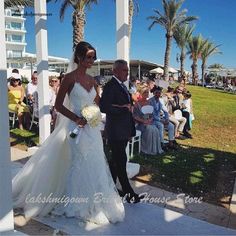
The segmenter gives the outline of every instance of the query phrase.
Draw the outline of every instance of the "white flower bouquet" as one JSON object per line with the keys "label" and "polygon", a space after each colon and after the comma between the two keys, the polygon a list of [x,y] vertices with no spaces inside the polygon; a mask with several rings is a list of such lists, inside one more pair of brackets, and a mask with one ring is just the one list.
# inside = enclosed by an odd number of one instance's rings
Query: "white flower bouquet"
{"label": "white flower bouquet", "polygon": [[[86,120],[88,125],[93,128],[97,126],[101,123],[102,119],[102,116],[99,107],[97,105],[93,104],[94,105],[87,105],[83,107],[81,111],[82,117]],[[78,126],[71,132],[70,133],[70,137],[73,138],[74,138],[78,135],[81,128]]]}
{"label": "white flower bouquet", "polygon": [[87,122],[90,127],[94,127],[98,126],[101,122],[102,121],[102,117],[99,107],[97,105],[93,104],[94,105],[86,106],[84,107],[81,112],[82,116],[86,119]]}

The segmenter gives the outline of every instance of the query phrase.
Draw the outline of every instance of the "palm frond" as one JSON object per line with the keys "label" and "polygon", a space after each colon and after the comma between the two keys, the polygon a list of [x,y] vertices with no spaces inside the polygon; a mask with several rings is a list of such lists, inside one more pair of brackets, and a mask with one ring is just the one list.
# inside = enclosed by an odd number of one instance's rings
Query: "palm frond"
{"label": "palm frond", "polygon": [[204,48],[207,43],[207,40],[203,38],[201,34],[197,35],[199,36],[195,36],[190,39],[188,44],[187,46],[188,50],[188,54],[190,54],[190,58],[194,59],[195,60],[196,60],[201,57],[202,52]]}
{"label": "palm frond", "polygon": [[88,9],[91,9],[91,5],[94,4],[98,4],[98,0],[85,0],[85,4]]}
{"label": "palm frond", "polygon": [[218,54],[216,53],[222,54],[221,50],[220,52],[219,50],[219,46],[220,48],[221,44],[217,45],[214,45],[214,43],[207,40],[207,41],[202,51],[201,56],[202,61],[205,62],[209,56],[213,55],[214,54]]}
{"label": "palm frond", "polygon": [[4,8],[7,8],[17,6],[33,7],[34,5],[34,0],[4,0]]}
{"label": "palm frond", "polygon": [[177,44],[181,49],[185,47],[187,44],[194,30],[195,26],[191,26],[191,27],[187,24],[183,25],[176,26],[178,27],[175,29],[174,35],[174,38]]}
{"label": "palm frond", "polygon": [[61,6],[60,11],[60,20],[63,21],[66,9],[71,5],[69,4],[71,4],[69,0],[64,0],[64,1]]}

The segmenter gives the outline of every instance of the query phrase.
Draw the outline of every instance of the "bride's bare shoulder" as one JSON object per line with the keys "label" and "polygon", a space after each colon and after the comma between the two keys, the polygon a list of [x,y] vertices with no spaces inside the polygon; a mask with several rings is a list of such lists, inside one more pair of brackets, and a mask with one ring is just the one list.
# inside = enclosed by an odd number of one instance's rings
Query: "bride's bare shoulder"
{"label": "bride's bare shoulder", "polygon": [[68,79],[73,78],[77,75],[77,71],[75,70],[70,72],[66,74],[65,73],[65,78],[70,78]]}
{"label": "bride's bare shoulder", "polygon": [[66,74],[65,75],[65,76],[62,82],[68,84],[74,83],[76,79],[76,75],[75,71],[71,71],[73,72],[70,72]]}

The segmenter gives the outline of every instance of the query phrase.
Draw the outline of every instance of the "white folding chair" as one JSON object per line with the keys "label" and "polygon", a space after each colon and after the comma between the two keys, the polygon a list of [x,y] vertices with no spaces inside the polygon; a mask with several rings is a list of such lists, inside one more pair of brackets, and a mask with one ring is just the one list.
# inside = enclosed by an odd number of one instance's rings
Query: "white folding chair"
{"label": "white folding chair", "polygon": [[31,122],[29,130],[31,130],[33,125],[34,124],[38,126],[39,124],[39,113],[38,115],[39,111],[38,113],[38,108],[36,103],[33,103],[33,111],[31,117]]}
{"label": "white folding chair", "polygon": [[[142,152],[141,151],[141,131],[137,130],[136,131],[136,135],[133,137],[132,138],[129,142],[128,144],[129,146],[126,151],[128,151],[128,153],[130,152],[130,155],[127,155],[131,158],[133,158],[134,146],[135,143],[138,142],[138,153]],[[129,147],[131,147],[130,151],[129,149]]]}
{"label": "white folding chair", "polygon": [[[128,161],[133,157],[134,144],[137,142],[138,142],[138,151],[140,154],[141,150],[141,131],[137,130],[136,129],[136,134],[128,143],[126,147],[127,161],[126,169],[127,171],[128,178],[131,178],[138,174],[140,170],[140,164],[131,162]],[[131,146],[131,150],[130,148]]]}
{"label": "white folding chair", "polygon": [[18,119],[18,117],[16,113],[17,112],[11,111],[9,111],[9,121],[11,121],[11,128],[14,128],[15,124],[15,123]]}

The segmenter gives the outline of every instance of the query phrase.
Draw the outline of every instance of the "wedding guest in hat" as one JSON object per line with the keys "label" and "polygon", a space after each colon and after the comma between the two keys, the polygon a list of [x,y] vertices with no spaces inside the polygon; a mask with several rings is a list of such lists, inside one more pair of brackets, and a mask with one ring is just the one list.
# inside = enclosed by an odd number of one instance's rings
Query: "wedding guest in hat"
{"label": "wedding guest in hat", "polygon": [[10,79],[10,83],[8,86],[8,107],[9,111],[14,112],[16,113],[18,117],[19,127],[21,129],[23,129],[23,121],[25,121],[25,125],[26,129],[28,129],[30,124],[30,116],[29,109],[25,103],[23,102],[25,94],[24,88],[22,87],[21,82],[21,78],[20,74],[16,73],[12,73]]}

